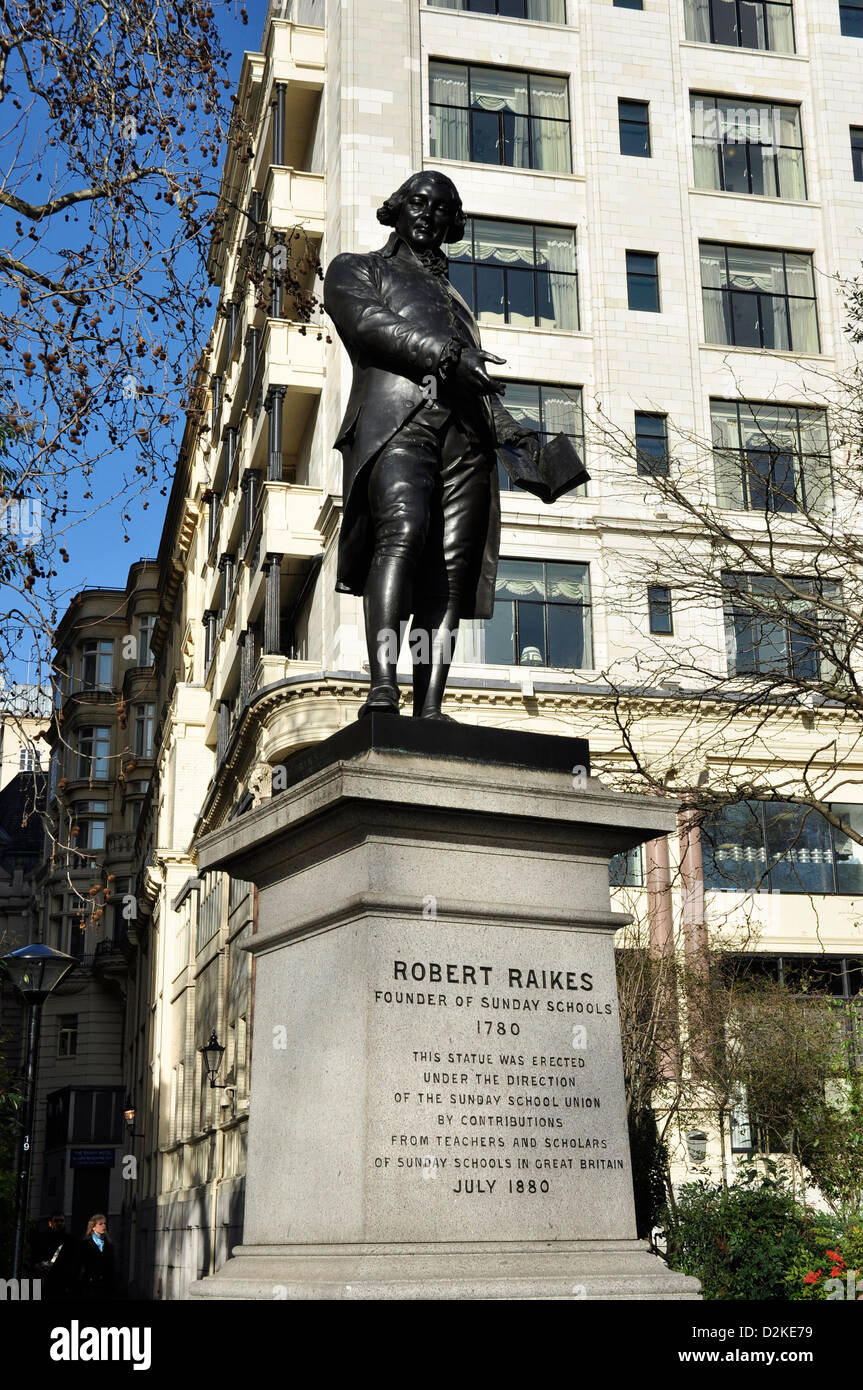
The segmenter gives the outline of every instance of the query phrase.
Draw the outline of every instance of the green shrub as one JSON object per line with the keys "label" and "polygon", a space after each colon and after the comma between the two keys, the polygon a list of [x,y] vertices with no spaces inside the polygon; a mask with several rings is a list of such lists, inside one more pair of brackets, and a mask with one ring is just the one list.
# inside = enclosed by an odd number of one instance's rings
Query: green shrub
{"label": "green shrub", "polygon": [[748,1168],[728,1189],[705,1182],[685,1185],[680,1191],[675,1211],[665,1210],[667,1257],[670,1267],[700,1279],[705,1300],[783,1300],[789,1298],[787,1276],[801,1256],[801,1248],[811,1248],[807,1240],[811,1227],[806,1212],[771,1169],[765,1175]]}

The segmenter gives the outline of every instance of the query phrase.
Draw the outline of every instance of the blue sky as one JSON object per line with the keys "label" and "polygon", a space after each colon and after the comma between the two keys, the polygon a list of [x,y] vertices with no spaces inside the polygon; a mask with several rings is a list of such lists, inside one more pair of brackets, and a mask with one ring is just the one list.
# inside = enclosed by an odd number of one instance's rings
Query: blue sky
{"label": "blue sky", "polygon": [[[107,501],[114,492],[117,478],[133,475],[136,461],[133,450],[125,447],[99,464],[93,481],[87,484],[79,476],[69,480],[69,515],[73,522],[62,539],[69,557],[68,564],[57,564],[61,606],[58,618],[69,598],[83,588],[97,586],[124,587],[129,566],[141,556],[156,557],[168,497],[160,495],[159,486],[152,484],[131,502]],[[236,88],[244,50],[259,47],[266,10],[265,0],[246,0],[249,23],[242,25],[238,0],[229,0],[225,5],[214,5],[224,44],[231,54],[229,73],[233,88],[224,94],[228,100]],[[181,440],[184,417],[177,418],[174,443],[177,448]],[[93,487],[94,501],[82,497],[87,487]],[[215,286],[211,293],[213,312],[219,295]],[[130,520],[123,524],[123,512],[128,513]],[[100,502],[106,502],[93,513],[93,507]],[[165,488],[170,491],[170,479],[166,479]],[[212,313],[207,316],[207,327],[212,320]]]}

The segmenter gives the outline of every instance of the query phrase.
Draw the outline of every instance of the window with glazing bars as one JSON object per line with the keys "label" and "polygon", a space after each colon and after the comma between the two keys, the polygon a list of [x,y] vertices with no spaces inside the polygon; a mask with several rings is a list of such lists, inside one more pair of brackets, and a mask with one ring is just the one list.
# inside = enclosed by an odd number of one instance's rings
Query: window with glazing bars
{"label": "window with glazing bars", "polygon": [[137,666],[146,667],[153,664],[153,653],[151,647],[152,640],[155,628],[156,614],[149,613],[140,615],[138,621],[137,654]]}
{"label": "window with glazing bars", "polygon": [[789,0],[684,0],[686,39],[698,42],[790,53],[795,51],[792,5]]}
{"label": "window with glazing bars", "polygon": [[77,1053],[78,1023],[78,1014],[69,1014],[58,1016],[58,1035],[57,1058],[67,1058],[74,1057]]}
{"label": "window with glazing bars", "polygon": [[[559,433],[566,435],[572,442],[580,458],[584,459],[584,432],[581,388],[557,386],[532,382],[507,380],[503,402],[508,412],[528,429],[537,433],[543,445]],[[503,468],[499,464],[498,473],[501,491],[513,490],[514,486]],[[587,486],[583,484],[565,496],[585,495]]]}
{"label": "window with glazing bars", "polygon": [[199,895],[196,934],[196,951],[200,951],[206,944],[220,929],[222,922],[222,914],[224,883],[223,875],[217,871],[209,871],[203,875],[202,889]]}
{"label": "window with glazing bars", "polygon": [[90,851],[104,850],[106,844],[107,820],[93,815],[98,807],[105,816],[108,808],[107,802],[83,802],[76,805],[73,813],[75,818],[72,825],[72,846],[79,851]]}
{"label": "window with glazing bars", "polygon": [[483,623],[484,653],[481,659],[490,664],[545,666],[566,669],[588,669],[592,663],[589,568],[586,564],[503,559],[500,563],[496,580],[494,615]]}
{"label": "window with glazing bars", "polygon": [[562,172],[571,172],[570,120],[566,78],[507,69],[432,61],[430,65],[430,152],[432,157]]}
{"label": "window with glazing bars", "polygon": [[468,217],[463,240],[446,245],[450,280],[481,322],[550,329],[577,330],[579,326],[576,233],[572,228]]}
{"label": "window with glazing bars", "polygon": [[426,0],[430,7],[457,10],[514,19],[525,19],[533,22],[566,24],[566,0]]}
{"label": "window with glazing bars", "polygon": [[844,629],[841,607],[841,585],[836,581],[793,575],[787,577],[725,572],[722,577],[725,600],[726,645],[730,675],[756,675],[780,681],[786,678],[805,681],[830,680],[844,663],[841,647]]}
{"label": "window with glazing bars", "polygon": [[113,640],[90,640],[83,643],[81,649],[81,688],[86,689],[112,689]]}
{"label": "window with glazing bars", "polygon": [[699,188],[732,192],[747,195],[803,200],[807,198],[799,107],[792,105],[752,102],[740,98],[694,93],[690,95],[695,186]]}
{"label": "window with glazing bars", "polygon": [[810,511],[817,514],[829,510],[832,500],[830,457],[826,409],[814,407],[783,406],[768,402],[711,400],[710,406],[718,505],[729,509],[774,512]]}
{"label": "window with glazing bars", "polygon": [[863,893],[863,848],[847,831],[863,831],[863,806],[850,803],[831,803],[830,808],[842,824],[835,828],[817,810],[795,802],[771,801],[767,802],[738,802],[706,815],[701,830],[705,887],[713,891],[752,891],[852,895]]}
{"label": "window with glazing bars", "polygon": [[103,726],[86,726],[78,729],[77,742],[78,755],[76,776],[80,779],[91,777],[100,780],[107,779],[109,774],[108,768],[110,747],[110,729]]}
{"label": "window with glazing bars", "polygon": [[746,246],[723,245],[703,242],[700,246],[701,271],[706,342],[781,351],[816,354],[820,351],[812,257],[811,253]]}
{"label": "window with glazing bars", "polygon": [[155,705],[151,703],[134,705],[134,752],[136,757],[152,758],[155,717]]}

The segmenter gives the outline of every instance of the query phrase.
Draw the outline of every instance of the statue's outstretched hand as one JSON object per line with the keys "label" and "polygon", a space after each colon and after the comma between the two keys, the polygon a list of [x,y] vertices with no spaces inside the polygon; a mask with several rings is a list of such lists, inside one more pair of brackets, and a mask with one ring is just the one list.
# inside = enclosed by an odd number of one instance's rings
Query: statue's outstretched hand
{"label": "statue's outstretched hand", "polygon": [[461,353],[457,369],[455,374],[457,383],[464,389],[479,395],[503,394],[505,387],[504,383],[489,376],[484,363],[491,362],[501,365],[507,360],[480,349],[464,348]]}

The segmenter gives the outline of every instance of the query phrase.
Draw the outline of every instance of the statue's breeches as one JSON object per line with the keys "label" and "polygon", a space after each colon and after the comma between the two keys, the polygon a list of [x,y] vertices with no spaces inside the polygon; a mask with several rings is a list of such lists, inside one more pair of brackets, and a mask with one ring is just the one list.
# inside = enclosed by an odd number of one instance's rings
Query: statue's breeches
{"label": "statue's breeches", "polygon": [[368,471],[368,501],[374,532],[373,572],[387,559],[402,559],[413,594],[413,612],[429,601],[445,600],[460,607],[463,596],[474,593],[488,535],[491,494],[490,470],[495,466],[495,455],[467,435],[436,407],[409,420],[383,448]]}

